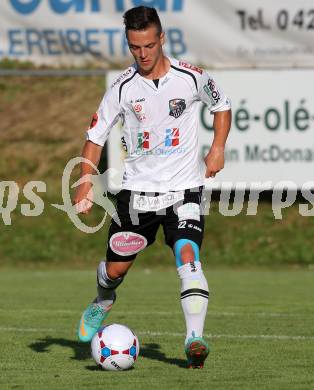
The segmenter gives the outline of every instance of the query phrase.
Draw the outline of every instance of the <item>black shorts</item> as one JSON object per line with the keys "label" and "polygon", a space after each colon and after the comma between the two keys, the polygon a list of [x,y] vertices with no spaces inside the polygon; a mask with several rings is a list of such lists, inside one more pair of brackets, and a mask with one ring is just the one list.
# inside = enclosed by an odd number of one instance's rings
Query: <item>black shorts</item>
{"label": "black shorts", "polygon": [[[200,248],[202,243],[204,227],[204,216],[202,210],[202,193],[203,187],[199,187],[179,192],[171,192],[167,194],[150,194],[126,190],[122,190],[117,196],[117,211],[121,226],[112,219],[108,234],[107,261],[127,261],[134,260],[139,252],[154,242],[158,228],[162,225],[165,237],[165,241],[172,249],[176,241],[180,239],[186,239],[194,241]],[[167,207],[169,201],[174,203]],[[162,208],[156,211],[158,207]]]}

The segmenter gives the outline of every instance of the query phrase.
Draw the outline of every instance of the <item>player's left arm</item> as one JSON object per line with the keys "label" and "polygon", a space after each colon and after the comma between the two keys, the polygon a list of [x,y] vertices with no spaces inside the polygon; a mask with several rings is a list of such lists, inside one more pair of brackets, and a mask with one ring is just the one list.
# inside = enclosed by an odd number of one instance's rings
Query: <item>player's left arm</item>
{"label": "player's left arm", "polygon": [[214,112],[214,120],[213,124],[214,130],[214,139],[212,143],[211,147],[208,153],[204,159],[206,166],[206,171],[205,178],[214,177],[221,170],[224,168],[224,154],[226,141],[230,130],[231,124],[231,109],[224,111],[220,111]]}
{"label": "player's left arm", "polygon": [[202,102],[206,104],[211,113],[214,117],[213,125],[214,129],[214,138],[210,150],[204,159],[206,166],[206,178],[215,176],[224,166],[224,153],[226,141],[228,136],[231,124],[231,103],[229,98],[225,94],[223,90],[219,87],[215,81],[207,72],[202,70],[198,76],[198,97]]}

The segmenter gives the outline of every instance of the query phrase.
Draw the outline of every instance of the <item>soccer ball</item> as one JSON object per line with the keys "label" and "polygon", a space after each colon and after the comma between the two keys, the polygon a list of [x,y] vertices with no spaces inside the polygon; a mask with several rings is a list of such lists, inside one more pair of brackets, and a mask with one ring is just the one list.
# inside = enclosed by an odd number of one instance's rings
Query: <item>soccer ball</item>
{"label": "soccer ball", "polygon": [[139,342],[137,336],[126,326],[119,324],[112,324],[100,328],[97,333],[93,337],[91,343],[91,353],[93,358],[100,367],[106,370],[126,370],[132,367],[139,354]]}

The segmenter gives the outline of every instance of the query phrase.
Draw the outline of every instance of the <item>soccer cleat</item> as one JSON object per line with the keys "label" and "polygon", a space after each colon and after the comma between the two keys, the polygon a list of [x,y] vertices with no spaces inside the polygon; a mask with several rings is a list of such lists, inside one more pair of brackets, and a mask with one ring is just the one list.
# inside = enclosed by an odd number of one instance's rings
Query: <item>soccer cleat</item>
{"label": "soccer cleat", "polygon": [[204,362],[206,359],[209,353],[210,349],[208,345],[205,340],[201,337],[195,337],[193,331],[192,337],[188,339],[188,341],[185,347],[185,352],[187,357],[188,363],[188,367],[191,368],[199,368],[199,369],[204,367]]}
{"label": "soccer cleat", "polygon": [[91,303],[83,313],[80,321],[78,331],[78,335],[79,339],[83,342],[89,342],[101,326],[103,321],[107,317],[108,313],[102,306],[96,303]]}

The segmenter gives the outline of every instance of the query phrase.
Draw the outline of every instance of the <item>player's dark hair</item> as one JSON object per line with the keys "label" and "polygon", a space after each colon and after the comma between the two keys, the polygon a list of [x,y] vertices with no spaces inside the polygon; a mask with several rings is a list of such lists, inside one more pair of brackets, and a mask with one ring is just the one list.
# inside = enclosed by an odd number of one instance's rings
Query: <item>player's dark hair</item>
{"label": "player's dark hair", "polygon": [[123,18],[124,18],[125,32],[127,37],[128,30],[144,30],[149,27],[153,25],[157,26],[157,32],[159,36],[162,31],[162,26],[157,12],[155,8],[143,6],[139,6],[130,9],[124,13]]}

